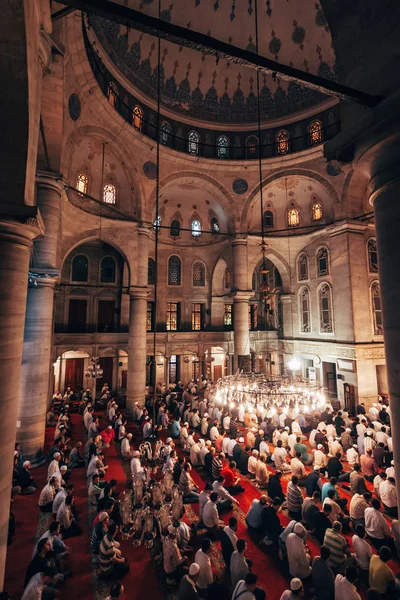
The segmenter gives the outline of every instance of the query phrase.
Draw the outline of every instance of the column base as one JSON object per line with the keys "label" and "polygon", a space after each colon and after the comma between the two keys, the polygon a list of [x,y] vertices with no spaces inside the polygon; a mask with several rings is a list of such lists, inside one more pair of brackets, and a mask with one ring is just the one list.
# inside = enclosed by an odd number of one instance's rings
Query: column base
{"label": "column base", "polygon": [[24,461],[29,460],[31,464],[31,468],[33,469],[38,467],[42,465],[46,462],[47,458],[47,455],[42,451],[40,451],[40,452],[33,456],[23,456]]}

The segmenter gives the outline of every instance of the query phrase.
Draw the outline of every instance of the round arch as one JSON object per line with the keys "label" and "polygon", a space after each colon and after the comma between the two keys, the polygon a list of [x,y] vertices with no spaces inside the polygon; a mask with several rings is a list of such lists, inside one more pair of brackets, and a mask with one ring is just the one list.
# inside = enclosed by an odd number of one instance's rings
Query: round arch
{"label": "round arch", "polygon": [[[282,280],[282,291],[285,293],[290,293],[291,289],[291,285],[290,268],[287,262],[277,251],[272,248],[268,248],[265,257],[272,262],[279,272]],[[250,261],[249,265],[248,274],[248,289],[252,289],[252,277],[254,272],[257,267],[261,265],[262,259],[258,255]]]}

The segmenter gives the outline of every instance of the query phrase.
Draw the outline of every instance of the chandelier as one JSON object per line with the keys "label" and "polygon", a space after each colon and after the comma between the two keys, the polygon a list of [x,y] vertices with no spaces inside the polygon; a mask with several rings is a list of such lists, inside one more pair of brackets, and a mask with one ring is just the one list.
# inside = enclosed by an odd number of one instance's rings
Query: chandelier
{"label": "chandelier", "polygon": [[286,414],[290,413],[293,418],[301,413],[306,414],[324,407],[326,403],[322,390],[322,386],[318,383],[302,377],[295,376],[297,364],[290,364],[293,375],[269,378],[262,374],[244,373],[223,377],[217,381],[214,391],[216,403],[232,410],[235,409],[270,417],[279,412]]}
{"label": "chandelier", "polygon": [[85,372],[85,377],[88,378],[99,379],[103,377],[103,370],[100,365],[99,362],[99,357],[92,357],[91,359],[91,363],[88,367]]}

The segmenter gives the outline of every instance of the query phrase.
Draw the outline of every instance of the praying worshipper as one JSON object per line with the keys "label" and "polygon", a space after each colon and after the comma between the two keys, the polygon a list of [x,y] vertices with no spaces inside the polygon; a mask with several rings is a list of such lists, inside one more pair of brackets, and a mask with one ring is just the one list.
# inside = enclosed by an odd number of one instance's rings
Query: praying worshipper
{"label": "praying worshipper", "polygon": [[185,560],[182,555],[179,549],[175,530],[172,526],[172,530],[169,529],[167,535],[161,535],[162,544],[163,564],[164,571],[166,575],[166,582],[173,585],[181,576],[181,568]]}
{"label": "praying worshipper", "polygon": [[367,491],[362,494],[354,494],[351,499],[349,507],[349,514],[352,521],[353,528],[358,524],[364,525],[365,523],[364,517],[365,509],[369,507],[372,496],[372,494]]}
{"label": "praying worshipper", "polygon": [[60,466],[61,454],[57,451],[53,456],[53,460],[50,462],[47,473],[47,478],[49,481],[52,476],[53,476],[55,472],[59,470]]}
{"label": "praying worshipper", "polygon": [[293,532],[288,535],[286,542],[286,547],[289,566],[289,571],[292,577],[297,577],[300,579],[306,579],[311,573],[311,558],[308,550],[305,544],[305,541],[307,533],[305,527],[300,523],[296,523]]}
{"label": "praying worshipper", "polygon": [[298,436],[296,439],[296,442],[294,446],[294,450],[296,454],[297,457],[299,452],[300,454],[300,458],[303,464],[305,465],[309,465],[313,464],[314,460],[314,456],[313,453],[309,454],[308,454],[307,450],[307,446],[305,444],[301,443],[301,437]]}
{"label": "praying worshipper", "polygon": [[129,566],[127,563],[127,559],[123,557],[115,542],[115,538],[118,531],[118,527],[114,522],[110,522],[108,526],[108,530],[100,543],[99,554],[100,578],[105,579],[110,579],[112,578],[119,579],[125,576],[129,570]]}
{"label": "praying worshipper", "polygon": [[171,429],[171,434],[173,439],[179,439],[180,435],[180,428],[181,430],[180,422],[180,418],[181,417],[177,416],[172,424]]}
{"label": "praying worshipper", "polygon": [[315,528],[315,518],[316,514],[320,512],[321,495],[319,491],[315,491],[312,496],[305,499],[303,503],[302,510],[302,520],[306,522],[308,529],[311,533]]}
{"label": "praying worshipper", "polygon": [[133,458],[133,451],[130,445],[130,442],[132,438],[132,433],[128,433],[125,437],[122,438],[121,445],[121,455],[123,459],[129,459]]}
{"label": "praying worshipper", "polygon": [[219,515],[217,507],[218,498],[218,494],[215,492],[211,492],[209,499],[205,505],[203,511],[203,515],[202,520],[209,533],[217,535],[219,534],[221,528],[225,525],[223,521],[219,519]]}
{"label": "praying worshipper", "polygon": [[253,499],[246,516],[246,524],[250,529],[259,530],[261,529],[263,523],[262,520],[262,514],[265,507],[267,503],[268,499],[266,495],[262,495],[259,499]]}
{"label": "praying worshipper", "polygon": [[287,506],[291,519],[295,519],[297,521],[301,521],[301,513],[303,501],[303,497],[299,485],[299,481],[297,476],[293,476],[287,487],[286,498]]}
{"label": "praying worshipper", "polygon": [[115,432],[112,427],[111,424],[104,429],[102,430],[100,434],[103,442],[103,445],[107,448],[109,448],[114,441],[115,439]]}
{"label": "praying worshipper", "polygon": [[53,501],[56,493],[55,488],[56,478],[51,477],[50,481],[44,486],[40,494],[38,503],[41,512],[48,513],[52,512]]}
{"label": "praying worshipper", "polygon": [[354,494],[361,494],[368,490],[367,489],[363,475],[361,473],[361,466],[358,464],[354,464],[354,470],[350,474],[349,479],[350,487],[350,491]]}
{"label": "praying worshipper", "polygon": [[341,456],[340,452],[337,452],[336,455],[329,458],[327,468],[328,477],[330,478],[335,477],[337,480],[341,474],[343,470],[343,466],[341,462]]}
{"label": "praying worshipper", "polygon": [[214,576],[212,570],[210,557],[212,553],[211,540],[208,538],[204,538],[202,542],[201,547],[196,553],[194,559],[195,563],[200,566],[199,577],[197,583],[197,587],[201,598],[207,598],[208,590],[214,581]]}
{"label": "praying worshipper", "polygon": [[238,539],[236,534],[238,529],[238,522],[236,517],[230,517],[228,525],[224,527],[221,536],[221,549],[225,564],[228,569],[230,568],[230,563],[233,552],[237,550],[237,543]]}
{"label": "praying worshipper", "polygon": [[368,575],[370,560],[372,553],[372,549],[370,545],[365,538],[366,534],[365,527],[358,523],[355,527],[355,533],[352,538],[352,543],[355,554],[356,562],[358,567],[365,576]]}
{"label": "praying worshipper", "polygon": [[212,487],[211,483],[206,483],[204,489],[200,492],[199,497],[199,510],[200,520],[202,520],[204,507],[210,498],[211,493],[212,491]]}
{"label": "praying worshipper", "polygon": [[240,477],[235,476],[233,469],[237,468],[236,467],[236,463],[234,461],[230,461],[229,466],[225,466],[215,478],[216,472],[212,474],[214,479],[218,479],[219,476],[223,476],[225,480],[224,485],[225,487],[232,496],[245,491],[245,490],[240,483]]}
{"label": "praying worshipper", "polygon": [[20,467],[18,474],[18,485],[20,486],[22,495],[28,495],[32,494],[36,492],[36,484],[32,477],[31,478],[30,471],[31,465],[30,461],[24,461],[22,469]]}
{"label": "praying worshipper", "polygon": [[396,488],[395,479],[391,477],[389,477],[380,484],[379,489],[379,494],[386,513],[391,517],[396,518],[398,517],[397,498],[397,492]]}
{"label": "praying worshipper", "polygon": [[217,507],[219,512],[223,510],[229,510],[232,508],[232,504],[238,505],[239,503],[227,490],[224,486],[225,480],[222,474],[217,480],[213,482],[212,487],[214,492],[218,494],[219,499]]}
{"label": "praying worshipper", "polygon": [[231,600],[257,600],[253,592],[255,592],[257,587],[257,576],[255,573],[249,572],[246,576],[244,580],[240,580],[237,584],[233,591]]}
{"label": "praying worshipper", "polygon": [[68,466],[70,469],[74,468],[78,468],[84,466],[85,462],[84,458],[81,454],[81,449],[83,445],[81,441],[78,441],[75,446],[71,451],[69,455]]}
{"label": "praying worshipper", "polygon": [[356,589],[355,583],[357,579],[358,575],[356,567],[352,565],[348,565],[345,570],[345,575],[337,574],[335,580],[335,598],[339,600],[339,599],[348,600],[361,600],[361,597],[358,593]]}
{"label": "praying worshipper", "polygon": [[344,569],[346,562],[351,556],[347,541],[341,534],[342,532],[342,524],[338,521],[334,521],[331,528],[326,529],[323,545],[329,548],[330,552],[330,556],[328,560],[328,564],[332,569],[336,573]]}
{"label": "praying worshipper", "polygon": [[133,479],[138,476],[142,477],[144,480],[145,474],[145,472],[143,466],[141,465],[140,458],[140,452],[136,450],[137,451],[133,451],[133,458],[132,458],[130,467],[131,469],[132,479]]}
{"label": "praying worshipper", "polygon": [[365,523],[365,529],[368,536],[377,550],[383,546],[387,546],[392,549],[394,549],[394,542],[391,536],[390,530],[386,520],[382,513],[380,512],[381,502],[376,498],[371,499],[371,507],[367,508],[364,513]]}
{"label": "praying worshipper", "polygon": [[346,455],[347,462],[348,462],[350,467],[353,468],[355,464],[359,464],[359,458],[358,447],[355,443],[351,448],[347,450]]}
{"label": "praying worshipper", "polygon": [[263,543],[268,546],[273,544],[277,544],[279,537],[283,531],[283,528],[277,513],[280,509],[282,503],[280,498],[276,497],[269,506],[265,506],[262,513],[262,530],[264,534]]}
{"label": "praying worshipper", "polygon": [[364,476],[366,480],[372,483],[374,478],[378,471],[377,466],[373,458],[371,449],[367,449],[365,454],[361,455],[360,460],[361,469]]}
{"label": "praying worshipper", "polygon": [[286,472],[291,471],[291,466],[286,462],[287,453],[286,449],[282,447],[282,440],[278,440],[277,445],[271,457],[276,469],[282,472]]}
{"label": "praying worshipper", "polygon": [[[55,575],[55,569],[52,567],[45,567],[42,572],[38,573],[31,578],[22,595],[21,600],[41,600],[44,591],[48,589],[48,587],[51,583]],[[59,597],[59,592],[51,587],[51,592],[53,595],[53,597]]]}
{"label": "praying worshipper", "polygon": [[61,532],[64,539],[81,535],[82,531],[80,527],[77,523],[74,516],[72,511],[72,507],[74,503],[74,498],[72,495],[68,495],[59,507],[57,511],[56,519],[60,524],[61,528]]}
{"label": "praying worshipper", "polygon": [[256,470],[258,459],[259,452],[256,450],[252,450],[252,453],[248,461],[248,472],[251,479],[255,479],[256,477]]}
{"label": "praying worshipper", "polygon": [[236,549],[233,553],[231,557],[230,566],[230,574],[232,586],[235,588],[238,582],[244,579],[248,573],[252,564],[250,560],[245,558],[245,552],[247,548],[246,540],[241,538],[237,540]]}
{"label": "praying worshipper", "polygon": [[50,544],[50,549],[54,554],[57,562],[60,566],[62,564],[62,560],[67,556],[69,552],[69,548],[66,546],[61,538],[60,529],[60,525],[57,521],[53,521],[50,525],[49,529],[42,535],[35,547],[34,554],[36,554],[39,542],[43,539],[47,539]]}
{"label": "praying worshipper", "polygon": [[54,514],[53,515],[55,519],[57,514],[58,509],[68,495],[72,495],[74,490],[74,486],[72,484],[68,484],[65,488],[63,487],[57,491],[52,506],[52,510],[50,511]]}
{"label": "praying worshipper", "polygon": [[371,587],[375,589],[381,594],[381,598],[387,598],[388,600],[399,596],[400,590],[400,582],[395,577],[387,563],[391,556],[391,552],[390,548],[386,546],[382,546],[378,551],[378,553],[371,556],[369,571],[369,583]]}
{"label": "praying worshipper", "polygon": [[316,600],[335,600],[335,578],[332,570],[328,564],[328,560],[330,556],[330,550],[326,546],[322,545],[320,551],[320,556],[317,556],[313,559],[311,572],[313,588],[314,588]]}
{"label": "praying worshipper", "polygon": [[332,506],[329,504],[324,504],[321,511],[315,514],[314,519],[314,534],[318,541],[322,545],[324,541],[326,530],[331,527],[332,523],[330,518],[332,511]]}
{"label": "praying worshipper", "polygon": [[30,562],[27,568],[24,581],[24,587],[25,589],[32,577],[38,573],[43,571],[47,566],[51,566],[47,555],[51,549],[51,545],[49,539],[43,539],[38,542],[37,546],[37,550],[34,556]]}
{"label": "praying worshipper", "polygon": [[199,499],[199,493],[198,489],[193,480],[190,474],[192,468],[190,463],[185,463],[182,470],[179,481],[179,490],[182,495],[182,500],[184,504],[198,503]]}
{"label": "praying worshipper", "polygon": [[301,453],[298,451],[291,461],[291,470],[292,476],[296,476],[298,479],[298,484],[303,486],[305,485],[305,481],[307,474],[305,467],[301,459]]}
{"label": "praying worshipper", "polygon": [[315,491],[321,491],[322,487],[322,481],[320,477],[320,472],[316,468],[306,476],[305,481],[305,485],[307,496],[311,497]]}
{"label": "praying worshipper", "polygon": [[323,450],[323,446],[322,444],[318,444],[317,449],[314,453],[314,469],[316,470],[318,469],[322,474],[326,474],[326,468],[328,464],[328,459],[326,455]]}
{"label": "praying worshipper", "polygon": [[200,570],[200,566],[195,562],[190,565],[189,569],[189,573],[185,574],[181,580],[179,588],[177,600],[198,600],[199,598],[196,585],[198,581]]}
{"label": "praying worshipper", "polygon": [[282,476],[282,472],[276,470],[275,474],[272,474],[269,476],[267,488],[268,495],[270,498],[274,498],[279,497],[283,503],[285,500],[285,496],[282,489],[281,480]]}

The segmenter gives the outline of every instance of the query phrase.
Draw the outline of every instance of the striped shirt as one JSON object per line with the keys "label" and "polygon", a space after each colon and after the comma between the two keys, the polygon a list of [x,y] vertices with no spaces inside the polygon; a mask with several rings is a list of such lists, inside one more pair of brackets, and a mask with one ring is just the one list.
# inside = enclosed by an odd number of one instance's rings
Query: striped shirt
{"label": "striped shirt", "polygon": [[346,551],[348,547],[347,542],[344,537],[337,532],[331,528],[328,528],[325,533],[324,542],[324,546],[328,547],[330,551],[330,555],[328,561],[327,560],[329,566],[334,569],[337,569],[341,567],[345,561],[346,557]]}
{"label": "striped shirt", "polygon": [[213,479],[218,479],[219,475],[220,476],[222,469],[222,463],[218,457],[214,457],[212,461],[212,475]]}
{"label": "striped shirt", "polygon": [[102,540],[100,544],[99,551],[99,559],[100,569],[102,573],[107,574],[111,573],[113,566],[114,559],[116,555],[116,550],[113,539],[109,539],[108,535],[105,535]]}
{"label": "striped shirt", "polygon": [[289,511],[294,512],[300,512],[302,507],[303,499],[302,493],[299,487],[291,482],[289,482],[287,488],[287,507]]}

